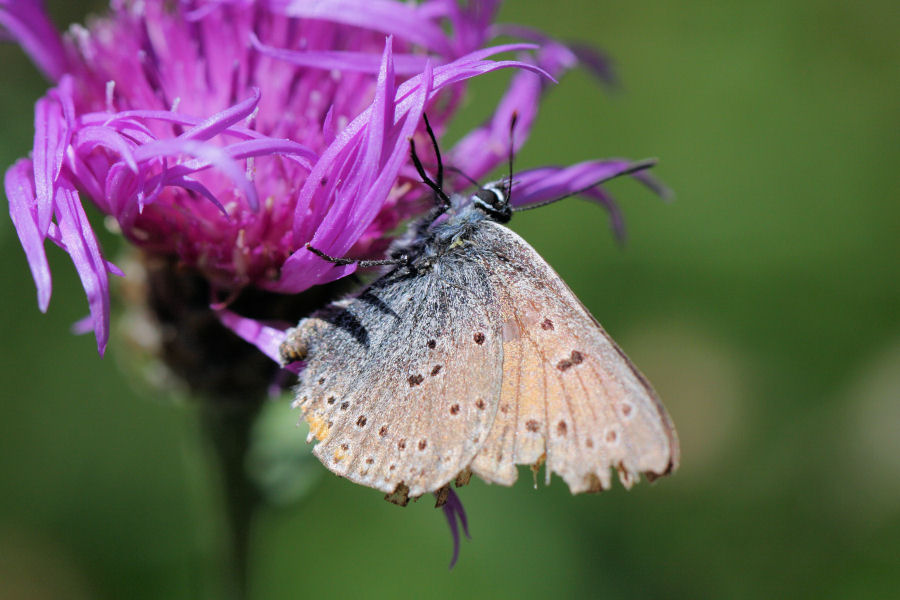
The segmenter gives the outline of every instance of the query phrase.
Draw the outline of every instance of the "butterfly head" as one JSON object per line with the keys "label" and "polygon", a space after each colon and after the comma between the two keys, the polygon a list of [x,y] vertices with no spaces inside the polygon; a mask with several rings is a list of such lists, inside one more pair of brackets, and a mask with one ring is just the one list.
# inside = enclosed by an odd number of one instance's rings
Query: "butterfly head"
{"label": "butterfly head", "polygon": [[512,213],[512,209],[510,205],[510,187],[507,179],[494,182],[488,183],[472,195],[470,199],[473,207],[486,214],[490,219],[500,223],[506,223],[511,219]]}

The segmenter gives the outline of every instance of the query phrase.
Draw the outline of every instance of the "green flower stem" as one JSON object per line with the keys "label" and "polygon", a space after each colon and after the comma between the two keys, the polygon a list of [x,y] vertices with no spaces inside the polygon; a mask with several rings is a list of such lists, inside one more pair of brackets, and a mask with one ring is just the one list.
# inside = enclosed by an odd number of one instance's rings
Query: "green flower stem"
{"label": "green flower stem", "polygon": [[241,405],[206,405],[202,410],[201,416],[203,428],[210,442],[217,464],[223,499],[223,507],[226,519],[227,529],[222,578],[225,597],[234,600],[245,600],[248,596],[248,572],[252,527],[255,513],[260,504],[261,496],[246,472],[246,457],[250,442],[251,431],[259,410],[259,404],[248,404]]}

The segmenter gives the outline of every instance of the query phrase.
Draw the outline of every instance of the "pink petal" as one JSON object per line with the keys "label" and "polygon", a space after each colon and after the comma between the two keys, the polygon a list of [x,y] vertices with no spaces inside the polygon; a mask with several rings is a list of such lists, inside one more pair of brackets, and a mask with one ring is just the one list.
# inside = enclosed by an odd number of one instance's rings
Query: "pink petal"
{"label": "pink petal", "polygon": [[209,143],[180,139],[162,140],[141,146],[134,151],[135,159],[140,163],[157,157],[187,155],[192,156],[200,160],[189,164],[179,165],[178,169],[172,168],[173,175],[182,175],[190,172],[194,172],[214,166],[230,179],[243,193],[249,205],[254,211],[258,210],[259,204],[255,187],[246,177],[244,171],[238,163],[230,157],[224,149]]}
{"label": "pink petal", "polygon": [[104,147],[120,155],[130,170],[137,174],[138,167],[128,142],[120,135],[110,128],[95,126],[86,126],[77,130],[72,142],[77,154],[88,154],[98,146]]}
{"label": "pink petal", "polygon": [[48,229],[53,215],[54,185],[62,164],[67,141],[67,131],[60,104],[47,96],[38,100],[35,106],[35,135],[32,153],[37,205],[37,226],[41,235],[45,235]]}
{"label": "pink petal", "polygon": [[6,171],[4,180],[6,196],[9,202],[10,215],[24,250],[37,290],[39,308],[43,313],[47,310],[52,290],[51,276],[43,243],[44,235],[39,232],[37,221],[37,205],[33,183],[32,162],[27,159],[21,159]]}
{"label": "pink petal", "polygon": [[512,194],[512,202],[515,207],[521,207],[557,198],[595,186],[615,177],[628,172],[634,167],[635,163],[623,159],[618,160],[587,161],[568,167],[543,167],[515,173]]}
{"label": "pink petal", "polygon": [[[256,49],[264,55],[301,67],[350,72],[378,73],[381,63],[381,57],[371,52],[337,51],[299,51],[275,48],[261,43],[255,34],[251,34],[251,41]],[[400,75],[409,75],[421,73],[428,56],[418,54],[400,54],[394,56],[395,72]]]}
{"label": "pink petal", "polygon": [[450,40],[438,24],[427,18],[427,14],[419,10],[417,5],[387,0],[318,0],[314,2],[307,0],[268,0],[266,3],[271,10],[281,12],[287,16],[326,20],[337,23],[343,23],[398,36],[443,55],[450,55],[452,51]]}
{"label": "pink petal", "polygon": [[87,296],[99,353],[103,355],[109,335],[110,304],[106,262],[103,258],[96,238],[91,228],[77,193],[67,180],[61,179],[57,188],[55,210],[61,240],[73,261]]}
{"label": "pink petal", "polygon": [[180,139],[208,140],[249,116],[258,105],[260,98],[260,92],[258,88],[253,88],[252,95],[248,98],[226,109],[207,118],[179,136]]}
{"label": "pink petal", "polygon": [[275,326],[241,316],[226,309],[221,309],[214,311],[222,324],[246,341],[259,349],[267,356],[277,363],[281,365],[279,347],[284,339],[286,329],[291,325]]}
{"label": "pink petal", "polygon": [[511,201],[515,207],[523,208],[577,194],[586,196],[605,207],[610,215],[611,228],[618,241],[623,244],[625,240],[624,220],[618,206],[613,199],[600,185],[604,182],[619,176],[627,174],[636,177],[644,173],[644,169],[652,165],[653,161],[632,162],[622,159],[617,160],[589,161],[566,167],[544,167],[515,173]]}

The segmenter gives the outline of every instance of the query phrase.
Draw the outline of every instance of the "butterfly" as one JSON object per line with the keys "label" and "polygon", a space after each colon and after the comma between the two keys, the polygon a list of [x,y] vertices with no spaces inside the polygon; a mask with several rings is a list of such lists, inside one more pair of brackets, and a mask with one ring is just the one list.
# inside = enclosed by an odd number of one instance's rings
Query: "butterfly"
{"label": "butterfly", "polygon": [[504,225],[511,219],[512,157],[509,178],[483,186],[469,197],[445,194],[438,142],[425,119],[438,164],[436,179],[428,177],[411,141],[413,163],[424,183],[433,190],[438,205],[396,245],[389,260],[363,261],[331,257],[307,245],[308,250],[336,264],[389,265],[394,267],[354,296],[333,303],[289,329],[281,346],[282,362],[305,361],[294,399],[309,425],[309,441],[317,440],[313,452],[328,469],[351,481],[383,491],[389,500],[401,505],[430,491],[440,495],[450,483],[465,484],[473,473],[488,482],[511,486],[518,477],[517,465],[531,465],[535,473],[544,464],[547,484],[556,472],[574,493],[609,490],[614,470],[627,489],[643,474],[650,480],[676,470],[679,459],[678,439],[671,420],[653,388],[557,274],[527,242]]}

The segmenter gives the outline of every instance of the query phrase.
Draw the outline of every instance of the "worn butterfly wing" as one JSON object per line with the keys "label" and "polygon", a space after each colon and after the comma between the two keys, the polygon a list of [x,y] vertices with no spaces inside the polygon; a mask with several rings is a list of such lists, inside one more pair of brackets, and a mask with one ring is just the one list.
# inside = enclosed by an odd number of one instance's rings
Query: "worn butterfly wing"
{"label": "worn butterfly wing", "polygon": [[281,350],[287,359],[307,361],[295,391],[296,402],[310,426],[311,436],[319,440],[313,451],[328,469],[357,483],[398,495],[397,502],[439,489],[467,468],[487,437],[495,415],[500,394],[502,353],[499,323],[489,314],[497,305],[482,262],[467,260],[458,253],[449,253],[429,270],[409,274],[404,267],[384,276],[357,297],[339,302],[303,321],[289,332]]}
{"label": "worn butterfly wing", "polygon": [[611,487],[611,467],[617,471],[624,486],[629,488],[642,472],[650,478],[666,475],[678,467],[679,443],[672,422],[652,387],[551,267],[517,234],[495,222],[485,222],[470,241],[480,252],[496,257],[490,272],[502,338],[503,374],[498,413],[487,440],[472,464],[472,471],[487,481],[510,485],[517,479],[517,464],[539,465],[546,460],[546,479],[554,471],[565,480],[573,493],[602,491]]}

